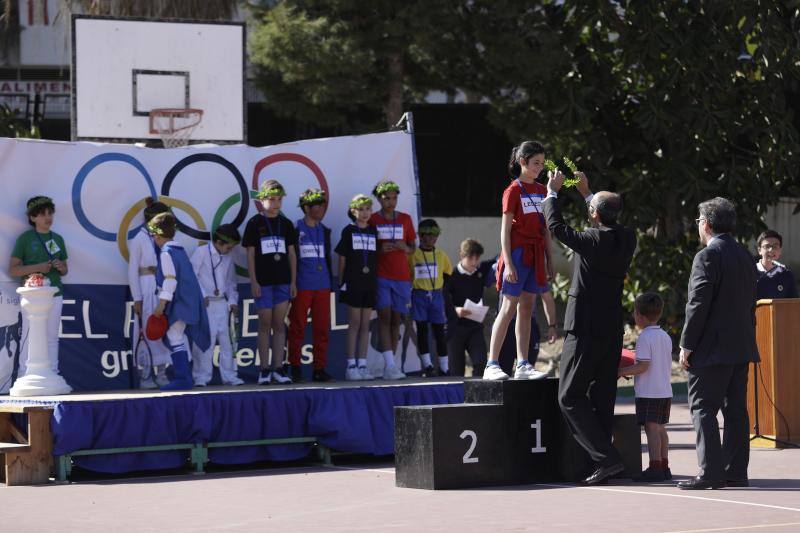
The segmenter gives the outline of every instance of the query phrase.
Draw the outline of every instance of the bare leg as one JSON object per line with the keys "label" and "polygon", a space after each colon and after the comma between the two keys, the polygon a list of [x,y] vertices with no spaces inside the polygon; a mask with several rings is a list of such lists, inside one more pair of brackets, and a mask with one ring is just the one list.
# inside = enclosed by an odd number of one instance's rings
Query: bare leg
{"label": "bare leg", "polygon": [[490,345],[490,349],[487,360],[497,362],[510,322],[516,314],[517,305],[519,298],[511,296],[503,295],[503,300],[497,317],[492,327],[492,331]]}
{"label": "bare leg", "polygon": [[361,315],[361,325],[358,334],[358,357],[362,358],[366,358],[367,356],[369,344],[369,326],[372,312],[372,308],[360,309]]}
{"label": "bare leg", "polygon": [[669,439],[667,430],[665,425],[660,425],[661,444],[660,457],[662,459],[668,459]]}
{"label": "bare leg", "polygon": [[517,317],[515,329],[517,348],[517,361],[523,361],[528,360],[531,328],[531,319],[536,300],[536,294],[524,291],[520,295],[517,306]]}
{"label": "bare leg", "polygon": [[348,324],[349,324],[346,343],[346,355],[349,357],[356,357],[357,344],[360,339],[360,331],[362,327],[362,310],[359,308],[349,306],[347,307],[348,319]]}
{"label": "bare leg", "polygon": [[378,310],[379,328],[379,348],[381,352],[393,350],[397,336],[392,341],[392,321],[393,313],[390,307]]}
{"label": "bare leg", "polygon": [[390,344],[388,349],[394,352],[396,351],[398,340],[399,342],[399,334],[400,326],[402,322],[403,315],[395,311],[391,311],[390,332]]}
{"label": "bare leg", "polygon": [[258,324],[257,345],[260,361],[260,370],[266,370],[269,368],[270,347],[270,332],[272,320],[272,309],[259,309],[257,312],[259,320]]}
{"label": "bare leg", "polygon": [[645,431],[647,438],[648,452],[650,461],[660,461],[662,457],[661,429],[661,425],[654,422],[645,422]]}
{"label": "bare leg", "polygon": [[272,355],[270,367],[274,370],[280,367],[283,363],[285,356],[286,330],[285,320],[289,304],[288,300],[277,305],[273,309],[271,326],[272,330],[272,340],[271,344],[272,350]]}

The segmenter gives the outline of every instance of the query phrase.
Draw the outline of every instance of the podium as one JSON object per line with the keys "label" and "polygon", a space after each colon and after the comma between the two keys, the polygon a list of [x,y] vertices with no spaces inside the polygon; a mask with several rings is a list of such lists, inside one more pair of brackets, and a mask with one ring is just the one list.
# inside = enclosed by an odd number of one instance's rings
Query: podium
{"label": "podium", "polygon": [[[397,487],[431,489],[461,489],[477,487],[572,481],[578,481],[587,474],[592,465],[590,458],[569,432],[558,405],[558,380],[554,378],[539,380],[517,380],[495,381],[477,379],[464,381],[465,404],[395,407],[395,460],[396,482]],[[619,477],[635,478],[641,474],[641,432],[634,415],[614,415],[613,443],[622,456],[625,470]]]}
{"label": "podium", "polygon": [[[775,299],[773,300],[758,300],[756,310],[756,338],[761,361],[758,367],[759,373],[755,375],[755,365],[750,365],[747,405],[751,425],[755,420],[755,392],[757,391],[758,418],[760,434],[800,445],[800,387],[796,384],[800,383],[800,299]],[[777,447],[777,443],[756,438],[751,445],[765,447]]]}

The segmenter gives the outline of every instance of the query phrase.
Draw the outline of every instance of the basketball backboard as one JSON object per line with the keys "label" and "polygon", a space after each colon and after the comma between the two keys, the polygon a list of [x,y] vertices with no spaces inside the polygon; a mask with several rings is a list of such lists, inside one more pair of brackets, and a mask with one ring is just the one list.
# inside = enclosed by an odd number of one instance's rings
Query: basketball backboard
{"label": "basketball backboard", "polygon": [[192,134],[191,143],[206,142],[222,144],[244,142],[246,133],[244,94],[245,28],[244,23],[173,20],[135,19],[72,15],[72,139],[111,142],[143,142],[160,139],[159,135],[150,131],[149,112],[155,108],[197,108],[203,110],[202,121]]}

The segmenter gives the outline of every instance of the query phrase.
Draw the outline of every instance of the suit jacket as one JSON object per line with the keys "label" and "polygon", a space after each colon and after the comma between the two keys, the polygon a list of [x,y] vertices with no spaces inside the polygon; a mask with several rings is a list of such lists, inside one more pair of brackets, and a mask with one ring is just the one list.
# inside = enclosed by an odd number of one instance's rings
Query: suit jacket
{"label": "suit jacket", "polygon": [[739,364],[759,360],[755,337],[755,311],[757,270],[749,252],[727,233],[717,237],[694,257],[689,283],[684,326],[679,346],[692,351],[689,362],[692,367],[701,367],[723,364]]}
{"label": "suit jacket", "polygon": [[602,336],[621,335],[623,318],[622,297],[623,283],[629,269],[636,246],[636,237],[632,230],[618,224],[608,227],[590,228],[584,231],[577,231],[566,224],[560,211],[556,198],[550,197],[543,202],[544,211],[550,231],[557,239],[576,252],[572,282],[569,291],[563,330]]}

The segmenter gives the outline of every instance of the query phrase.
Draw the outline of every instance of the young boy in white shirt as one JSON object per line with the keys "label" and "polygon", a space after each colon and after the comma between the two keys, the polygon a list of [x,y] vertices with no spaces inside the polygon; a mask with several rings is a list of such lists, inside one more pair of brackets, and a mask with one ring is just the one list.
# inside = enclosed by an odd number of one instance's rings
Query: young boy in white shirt
{"label": "young boy in white shirt", "polygon": [[229,253],[241,240],[238,230],[231,224],[222,224],[215,230],[213,237],[213,242],[196,248],[191,258],[192,266],[201,287],[208,316],[211,335],[211,346],[204,352],[196,352],[194,357],[193,376],[195,386],[206,386],[212,380],[213,366],[213,354],[215,345],[219,344],[219,366],[221,382],[225,385],[240,385],[245,382],[238,377],[236,364],[229,335],[229,327],[230,313],[238,313],[238,294],[234,264]]}
{"label": "young boy in white shirt", "polygon": [[671,383],[672,341],[668,334],[657,325],[663,311],[663,301],[658,294],[649,292],[637,296],[634,305],[634,319],[640,332],[636,345],[636,357],[634,365],[619,369],[619,376],[635,376],[635,396],[637,420],[644,428],[647,439],[649,458],[649,465],[638,481],[652,482],[672,479],[668,463],[668,435],[665,427],[669,420],[672,395]]}

